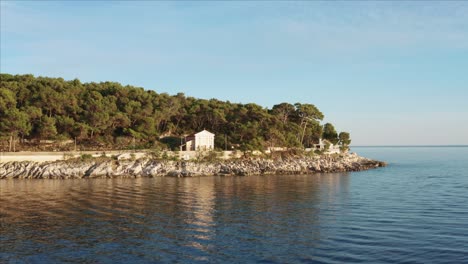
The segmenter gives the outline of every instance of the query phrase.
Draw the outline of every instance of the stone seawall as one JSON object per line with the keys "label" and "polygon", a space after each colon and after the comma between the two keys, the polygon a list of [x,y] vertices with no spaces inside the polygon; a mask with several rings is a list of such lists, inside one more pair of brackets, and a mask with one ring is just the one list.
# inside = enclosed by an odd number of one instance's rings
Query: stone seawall
{"label": "stone seawall", "polygon": [[387,166],[384,162],[367,159],[354,154],[341,154],[310,157],[290,158],[282,160],[273,160],[260,158],[241,160],[243,159],[207,162],[181,161],[154,160],[150,159],[126,160],[96,159],[84,161],[77,160],[46,162],[14,162],[0,163],[0,179],[11,179],[15,178],[26,179],[55,179],[78,178],[148,177],[162,177],[166,176],[179,177],[223,175],[239,175],[237,176],[280,174],[308,174],[328,172],[337,172],[358,171]]}

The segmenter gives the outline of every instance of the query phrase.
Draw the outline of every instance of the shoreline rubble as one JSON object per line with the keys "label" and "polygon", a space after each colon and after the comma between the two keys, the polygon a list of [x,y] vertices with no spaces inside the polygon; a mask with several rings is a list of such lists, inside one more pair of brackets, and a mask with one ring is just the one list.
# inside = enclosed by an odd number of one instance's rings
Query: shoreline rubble
{"label": "shoreline rubble", "polygon": [[238,159],[219,161],[180,161],[158,160],[146,158],[131,160],[94,159],[90,160],[66,160],[50,162],[40,162],[20,161],[0,163],[0,179],[70,179],[93,178],[146,177],[185,177],[208,176],[234,176],[296,174],[307,174],[341,172],[361,171],[386,166],[386,163],[361,157],[354,153],[353,154],[328,155],[308,157],[299,157],[275,160],[263,158]]}

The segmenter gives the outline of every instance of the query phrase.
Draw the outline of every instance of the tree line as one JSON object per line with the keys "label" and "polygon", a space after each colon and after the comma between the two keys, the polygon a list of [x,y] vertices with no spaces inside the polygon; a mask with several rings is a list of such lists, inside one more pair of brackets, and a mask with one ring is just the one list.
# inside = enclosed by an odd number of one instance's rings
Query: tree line
{"label": "tree line", "polygon": [[186,96],[182,93],[171,95],[128,85],[124,86],[115,82],[83,83],[77,79],[67,81],[61,78],[36,77],[32,75],[20,75],[0,74],[0,134],[2,151],[13,151],[17,149],[27,149],[45,140],[72,140],[89,149],[119,149],[131,147],[148,148],[168,146],[175,149],[180,143],[180,137],[205,129],[216,134],[215,145],[218,149],[259,150],[271,147],[307,148],[317,143],[322,138],[345,147],[351,143],[348,132],[337,133],[333,125],[329,123],[322,125],[323,113],[312,104],[291,103],[280,103],[269,109],[253,103],[244,104],[214,99],[202,99]]}

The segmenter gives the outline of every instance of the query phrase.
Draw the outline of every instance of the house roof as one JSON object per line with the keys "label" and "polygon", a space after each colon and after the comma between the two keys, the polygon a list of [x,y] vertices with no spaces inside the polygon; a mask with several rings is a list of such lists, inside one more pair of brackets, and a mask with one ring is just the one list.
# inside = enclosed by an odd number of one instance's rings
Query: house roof
{"label": "house roof", "polygon": [[214,133],[212,133],[204,129],[204,130],[201,131],[195,134],[208,133],[214,135]]}
{"label": "house roof", "polygon": [[216,135],[215,134],[210,132],[205,129],[197,133],[191,134],[185,137],[196,137],[194,136],[202,133],[206,133],[205,134],[207,133],[212,135]]}

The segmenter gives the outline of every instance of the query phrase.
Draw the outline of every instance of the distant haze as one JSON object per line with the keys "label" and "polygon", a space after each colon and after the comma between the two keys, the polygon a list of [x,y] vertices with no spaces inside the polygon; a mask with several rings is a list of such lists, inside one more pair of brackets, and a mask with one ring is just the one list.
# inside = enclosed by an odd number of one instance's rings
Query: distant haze
{"label": "distant haze", "polygon": [[332,122],[339,131],[350,131],[354,145],[433,145],[468,144],[468,16],[468,2],[402,1],[346,1],[250,2],[244,1],[170,2],[148,1],[139,2],[91,1],[66,2],[52,1],[1,1],[0,41],[1,47],[0,72],[14,74],[30,74],[68,79],[77,78],[84,82],[95,81],[114,81],[172,94],[179,92],[199,98],[215,98],[243,103],[252,102],[268,107],[283,102],[314,103],[325,115],[325,121]]}

